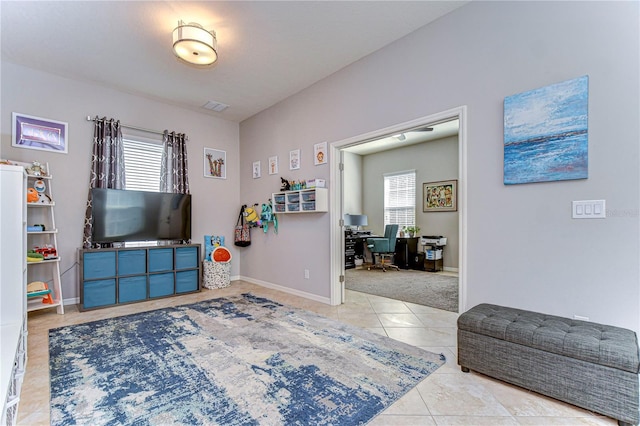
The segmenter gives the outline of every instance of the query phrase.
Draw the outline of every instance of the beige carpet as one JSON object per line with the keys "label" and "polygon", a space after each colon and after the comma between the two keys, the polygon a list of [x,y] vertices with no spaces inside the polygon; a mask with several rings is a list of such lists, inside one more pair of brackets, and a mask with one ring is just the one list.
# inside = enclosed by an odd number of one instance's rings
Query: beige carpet
{"label": "beige carpet", "polygon": [[364,269],[346,269],[345,283],[347,289],[423,305],[458,313],[458,278],[429,272],[413,270],[392,270],[385,272],[381,270],[370,270]]}

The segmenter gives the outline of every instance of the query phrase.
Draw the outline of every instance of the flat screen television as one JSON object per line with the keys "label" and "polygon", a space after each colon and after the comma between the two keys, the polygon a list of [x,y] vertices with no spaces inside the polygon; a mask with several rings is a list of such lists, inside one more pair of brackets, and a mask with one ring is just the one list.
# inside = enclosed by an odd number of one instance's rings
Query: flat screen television
{"label": "flat screen television", "polygon": [[93,188],[92,193],[92,215],[93,225],[92,238],[94,243],[104,243],[167,240],[181,240],[186,241],[191,239],[191,194],[184,194]]}

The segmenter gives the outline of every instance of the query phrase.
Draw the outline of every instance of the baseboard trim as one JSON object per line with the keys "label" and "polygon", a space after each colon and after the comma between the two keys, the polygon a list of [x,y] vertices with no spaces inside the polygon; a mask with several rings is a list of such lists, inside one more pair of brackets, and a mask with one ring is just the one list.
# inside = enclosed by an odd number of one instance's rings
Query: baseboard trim
{"label": "baseboard trim", "polygon": [[285,293],[290,294],[312,300],[329,305],[330,305],[330,297],[324,297],[302,291],[290,288],[275,284],[269,282],[248,277],[241,276],[237,279],[244,281],[264,287],[280,291]]}
{"label": "baseboard trim", "polygon": [[443,270],[449,272],[454,272],[458,273],[459,272],[459,268],[449,267],[443,267]]}
{"label": "baseboard trim", "polygon": [[[273,289],[297,296],[327,304],[330,304],[330,299],[325,297],[321,297],[313,294],[293,289],[268,282],[238,275],[237,275],[230,277],[230,281],[238,281],[240,280],[249,282],[264,287]],[[80,303],[80,297],[71,298],[63,299],[63,305],[75,305]]]}

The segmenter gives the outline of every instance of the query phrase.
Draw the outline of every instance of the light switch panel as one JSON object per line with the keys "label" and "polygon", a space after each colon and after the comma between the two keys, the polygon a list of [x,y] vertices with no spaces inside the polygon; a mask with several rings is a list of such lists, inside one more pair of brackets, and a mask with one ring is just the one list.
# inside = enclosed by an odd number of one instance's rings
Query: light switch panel
{"label": "light switch panel", "polygon": [[572,201],[572,218],[577,219],[589,219],[606,218],[605,200],[584,200],[580,201]]}

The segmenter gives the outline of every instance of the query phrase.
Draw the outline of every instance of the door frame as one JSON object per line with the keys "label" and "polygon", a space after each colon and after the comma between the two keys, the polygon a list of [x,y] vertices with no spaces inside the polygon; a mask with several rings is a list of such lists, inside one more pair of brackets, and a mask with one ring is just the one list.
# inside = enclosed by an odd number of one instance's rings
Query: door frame
{"label": "door frame", "polygon": [[333,189],[330,193],[330,239],[331,243],[330,264],[330,303],[335,306],[344,303],[344,281],[340,282],[340,277],[345,275],[344,260],[344,233],[340,221],[342,217],[343,193],[343,175],[340,165],[342,161],[342,149],[347,147],[352,146],[417,127],[455,119],[459,119],[458,148],[458,170],[459,256],[459,297],[458,304],[460,313],[466,311],[467,289],[467,181],[467,106],[460,106],[439,113],[433,114],[331,143],[329,151],[330,181]]}

